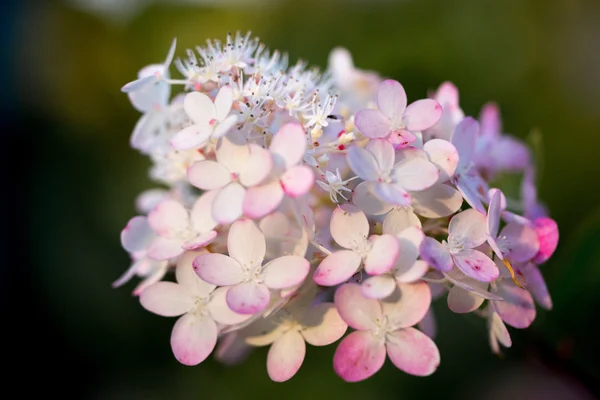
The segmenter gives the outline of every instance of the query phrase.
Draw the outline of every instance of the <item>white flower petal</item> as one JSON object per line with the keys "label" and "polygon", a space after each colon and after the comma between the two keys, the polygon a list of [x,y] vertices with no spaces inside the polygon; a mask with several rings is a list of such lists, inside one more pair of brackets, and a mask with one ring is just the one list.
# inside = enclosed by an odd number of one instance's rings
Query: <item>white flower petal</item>
{"label": "white flower petal", "polygon": [[168,317],[181,315],[191,310],[194,305],[194,301],[192,293],[185,287],[172,282],[163,281],[151,285],[141,292],[140,297],[140,303],[145,309],[159,315]]}
{"label": "white flower petal", "polygon": [[252,220],[244,219],[235,222],[230,229],[228,237],[228,249],[229,255],[243,266],[251,270],[261,266],[266,252],[266,244],[264,235]]}

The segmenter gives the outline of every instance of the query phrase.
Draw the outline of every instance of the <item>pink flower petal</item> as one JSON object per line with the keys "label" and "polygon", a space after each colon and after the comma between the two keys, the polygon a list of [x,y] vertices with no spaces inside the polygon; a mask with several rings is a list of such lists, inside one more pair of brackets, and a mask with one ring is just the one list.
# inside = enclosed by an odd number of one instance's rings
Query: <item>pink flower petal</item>
{"label": "pink flower petal", "polygon": [[308,261],[304,257],[293,256],[282,256],[271,261],[264,266],[261,274],[261,278],[266,286],[271,289],[280,289],[289,288],[298,285],[303,282],[309,272],[310,266]]}
{"label": "pink flower petal", "polygon": [[501,132],[501,124],[500,113],[497,104],[493,103],[486,103],[482,108],[479,118],[481,125],[481,134],[488,136],[498,136]]}
{"label": "pink flower petal", "polygon": [[362,179],[369,181],[370,180],[376,181],[380,177],[379,166],[373,155],[369,151],[357,146],[353,146],[348,149],[346,157],[347,162],[352,171]]}
{"label": "pink flower petal", "polygon": [[305,356],[306,346],[302,336],[297,330],[290,330],[270,346],[267,358],[267,370],[270,378],[276,382],[283,382],[288,380],[294,376],[302,365]]}
{"label": "pink flower petal", "polygon": [[402,206],[406,206],[410,205],[411,201],[411,197],[409,193],[399,184],[386,183],[376,183],[373,187],[375,191],[376,196],[380,198],[383,201],[391,205]]}
{"label": "pink flower petal", "polygon": [[458,150],[448,141],[440,139],[433,139],[427,142],[426,142],[423,148],[427,154],[431,162],[435,165],[439,172],[438,183],[443,183],[452,177],[457,167],[459,160]]}
{"label": "pink flower petal", "polygon": [[521,268],[521,271],[525,279],[527,289],[531,292],[537,303],[542,307],[548,310],[552,309],[553,305],[547,286],[541,273],[538,267],[532,264],[529,264],[525,267]]}
{"label": "pink flower petal", "polygon": [[226,297],[229,287],[219,287],[212,294],[210,301],[207,306],[211,316],[218,323],[226,325],[234,325],[239,324],[249,319],[252,315],[237,313],[231,310],[227,304]]}
{"label": "pink flower petal", "polygon": [[377,102],[379,110],[387,117],[391,120],[395,118],[399,118],[404,114],[407,103],[407,98],[406,93],[402,85],[397,81],[388,79],[381,82],[378,88],[377,97]]}
{"label": "pink flower petal", "polygon": [[383,223],[382,230],[383,233],[397,236],[406,229],[410,227],[421,227],[421,223],[419,219],[411,209],[407,207],[396,207],[386,217]]}
{"label": "pink flower petal", "polygon": [[177,238],[167,238],[159,236],[154,239],[148,249],[147,256],[155,260],[167,260],[176,257],[184,251],[182,247],[184,243],[181,239]]}
{"label": "pink flower petal", "polygon": [[495,312],[493,312],[490,318],[488,327],[490,336],[490,343],[492,350],[495,354],[499,354],[500,350],[498,342],[502,344],[503,346],[508,348],[512,346],[512,341],[509,333],[505,325],[499,315]]}
{"label": "pink flower petal", "polygon": [[204,281],[220,286],[234,285],[240,283],[244,278],[244,274],[241,266],[237,261],[230,257],[217,253],[205,253],[196,257],[193,262],[193,267],[197,275]]}
{"label": "pink flower petal", "polygon": [[413,326],[423,319],[428,310],[431,303],[431,292],[429,286],[425,281],[408,284],[399,284],[399,289],[391,296],[382,300],[381,303],[384,315],[398,327],[403,328]]}
{"label": "pink flower petal", "polygon": [[196,273],[193,266],[194,259],[200,255],[208,253],[205,249],[200,251],[187,251],[181,255],[177,262],[176,271],[176,279],[179,285],[187,288],[191,292],[198,296],[207,297],[215,290],[216,286],[202,280]]}
{"label": "pink flower petal", "polygon": [[338,340],[343,336],[347,329],[347,325],[341,317],[333,303],[320,303],[309,308],[306,312],[302,320],[303,329],[301,330],[301,334],[308,343],[314,346],[326,346]]}
{"label": "pink flower petal", "polygon": [[233,138],[223,137],[218,143],[215,153],[216,161],[218,163],[225,167],[230,173],[240,174],[243,170],[250,155],[250,146],[246,143],[241,144],[234,141]]}
{"label": "pink flower petal", "polygon": [[442,106],[436,101],[432,99],[423,99],[411,103],[406,109],[403,116],[403,121],[407,128],[412,131],[421,131],[431,127],[438,122],[442,115]]}
{"label": "pink flower petal", "polygon": [[350,279],[358,269],[361,263],[361,256],[353,251],[346,250],[342,250],[333,253],[325,258],[316,269],[313,275],[314,282],[322,286],[335,286]]}
{"label": "pink flower petal", "polygon": [[230,182],[231,182],[232,178],[230,171],[226,169],[223,165],[214,161],[206,160],[196,161],[187,171],[188,181],[194,186],[203,190],[210,190],[222,188]]}
{"label": "pink flower petal", "polygon": [[255,219],[261,218],[276,210],[281,203],[284,197],[284,191],[279,181],[275,181],[261,186],[255,186],[247,190],[245,197],[243,200],[243,212],[245,216]]}
{"label": "pink flower petal", "polygon": [[429,161],[419,157],[408,159],[406,159],[395,165],[392,171],[392,178],[397,182],[405,189],[409,191],[417,191],[426,189],[436,183],[438,179],[439,173],[436,167]]}
{"label": "pink flower petal", "polygon": [[530,293],[526,290],[518,287],[511,282],[510,283],[505,281],[497,285],[497,293],[505,300],[493,302],[494,308],[505,323],[515,328],[521,329],[529,327],[535,318],[536,311],[533,299]]}
{"label": "pink flower petal", "polygon": [[471,312],[475,310],[481,306],[485,299],[458,286],[453,286],[448,295],[447,301],[449,309],[456,313],[467,313]]}
{"label": "pink flower petal", "polygon": [[399,247],[398,242],[395,236],[383,234],[382,236],[373,235],[369,240],[371,247],[364,260],[364,267],[366,272],[371,275],[380,275],[391,270],[398,255],[398,251]]}
{"label": "pink flower petal", "polygon": [[474,248],[484,243],[487,237],[486,235],[487,225],[485,216],[472,208],[459,213],[451,219],[448,227],[449,235],[450,236],[461,243],[466,248]]}
{"label": "pink flower petal", "polygon": [[477,121],[470,117],[466,117],[456,128],[451,142],[457,150],[460,158],[458,164],[468,166],[474,157],[476,143],[479,130],[479,125]]}
{"label": "pink flower petal", "polygon": [[145,309],[158,315],[167,317],[178,316],[186,313],[193,308],[194,304],[193,294],[185,287],[172,282],[163,281],[151,285],[141,292],[140,297],[140,303]]}
{"label": "pink flower petal", "polygon": [[384,214],[392,209],[393,205],[381,199],[375,195],[375,186],[379,184],[375,182],[366,181],[360,183],[354,190],[352,194],[352,203],[366,214],[371,215],[379,215]]}
{"label": "pink flower petal", "polygon": [[385,361],[386,351],[384,344],[379,341],[379,339],[373,336],[370,331],[357,331],[351,333],[343,339],[337,348],[333,360],[335,372],[343,379],[348,382],[356,382],[364,380],[370,377],[380,370]]}
{"label": "pink flower petal", "polygon": [[178,232],[184,230],[188,227],[189,221],[188,211],[178,202],[174,200],[165,200],[158,205],[148,216],[148,222],[152,228],[158,235],[166,237],[172,237],[176,236]]}
{"label": "pink flower petal", "polygon": [[220,190],[216,196],[212,204],[212,216],[214,220],[221,224],[228,224],[233,222],[242,216],[242,207],[245,196],[247,193],[246,189],[237,182],[232,182]]}
{"label": "pink flower petal", "polygon": [[195,124],[182,129],[170,139],[170,146],[176,150],[186,150],[199,147],[207,142],[213,131],[211,126]]}
{"label": "pink flower petal", "polygon": [[460,192],[467,203],[476,210],[481,213],[485,215],[486,211],[481,201],[478,191],[479,184],[478,183],[479,179],[472,178],[462,175],[457,177],[453,178],[457,188]]}
{"label": "pink flower petal", "polygon": [[391,275],[387,274],[386,275],[374,276],[370,277],[362,282],[361,287],[364,296],[373,299],[381,299],[387,297],[392,294],[396,287],[397,286],[396,281]]}
{"label": "pink flower petal", "polygon": [[421,258],[434,268],[440,271],[448,271],[453,267],[453,262],[450,254],[444,246],[436,240],[429,237],[425,237],[420,247],[420,254]]}
{"label": "pink flower petal", "polygon": [[538,235],[537,235],[535,230],[530,226],[516,223],[508,223],[502,230],[500,234],[501,239],[509,250],[504,256],[513,262],[518,263],[527,261],[531,259],[538,253],[539,249]]}
{"label": "pink flower petal", "polygon": [[365,297],[362,291],[361,286],[355,283],[349,283],[339,287],[336,291],[334,297],[334,301],[338,311],[343,320],[352,328],[360,330],[366,330],[376,328],[376,320],[382,319],[382,311],[380,303],[376,300]]}
{"label": "pink flower petal", "polygon": [[459,108],[459,94],[458,90],[454,84],[448,81],[441,83],[436,93],[435,98],[444,108]]}
{"label": "pink flower petal", "polygon": [[234,223],[231,227],[228,236],[228,254],[242,266],[251,270],[261,266],[266,252],[266,242],[263,234],[253,220],[243,219]]}
{"label": "pink flower petal", "polygon": [[231,287],[228,291],[226,297],[227,303],[232,311],[242,314],[254,314],[265,310],[269,303],[270,299],[269,289],[265,285],[252,282],[241,283]]}
{"label": "pink flower petal", "polygon": [[485,254],[479,251],[471,249],[464,249],[459,253],[454,255],[453,258],[454,262],[459,269],[468,276],[472,277],[472,278],[482,282],[490,282],[496,279],[499,275],[499,271],[495,263]]}
{"label": "pink flower petal", "polygon": [[186,113],[195,124],[208,125],[211,119],[217,118],[216,108],[211,99],[206,94],[198,92],[190,92],[185,96],[183,105]]}
{"label": "pink flower petal", "polygon": [[124,249],[131,253],[135,253],[147,249],[155,237],[155,235],[150,226],[146,217],[140,216],[136,216],[131,219],[121,233],[121,243]]}
{"label": "pink flower petal", "polygon": [[302,159],[306,150],[306,135],[302,126],[297,123],[287,123],[280,128],[273,138],[269,148],[276,160],[277,164],[281,163],[287,169],[299,163]]}
{"label": "pink flower petal", "polygon": [[427,218],[442,218],[453,214],[461,208],[463,202],[463,198],[460,192],[453,188],[445,184],[436,184],[422,191],[412,193],[412,206],[415,213]]}
{"label": "pink flower petal", "polygon": [[394,274],[395,278],[398,283],[412,283],[417,281],[425,276],[429,269],[429,265],[425,261],[421,260],[417,260],[411,265],[407,267],[402,266],[395,269]]}
{"label": "pink flower petal", "polygon": [[364,109],[357,112],[354,119],[354,122],[358,130],[365,136],[372,139],[385,138],[391,131],[390,120],[383,114],[380,111],[371,109]]}
{"label": "pink flower petal", "polygon": [[382,139],[376,139],[369,141],[365,149],[372,154],[378,166],[378,170],[386,174],[390,172],[394,164],[395,160],[395,154],[394,149],[392,145],[389,141]]}
{"label": "pink flower petal", "polygon": [[273,165],[273,161],[270,152],[255,144],[250,144],[248,157],[246,158],[244,167],[239,171],[239,179],[241,184],[247,187],[258,185],[267,177],[271,170]]}
{"label": "pink flower petal", "polygon": [[204,361],[210,354],[213,350],[216,344],[218,331],[215,321],[211,318],[207,316],[201,317],[195,314],[188,313],[178,319],[173,328],[171,336],[171,346],[174,354],[178,361],[185,365],[196,365]]}
{"label": "pink flower petal", "polygon": [[369,223],[364,213],[355,207],[349,204],[345,204],[336,208],[331,216],[330,227],[331,235],[336,242],[341,246],[347,249],[353,249],[360,243],[366,242],[369,231]]}
{"label": "pink flower petal", "polygon": [[420,248],[425,236],[421,228],[416,226],[409,226],[401,231],[397,236],[399,247],[399,253],[395,263],[396,267],[402,270],[407,270],[412,266],[419,256],[420,252]]}
{"label": "pink flower petal", "polygon": [[216,114],[216,118],[220,121],[224,120],[227,116],[232,108],[233,98],[233,91],[230,86],[226,85],[226,86],[221,87],[214,101],[214,106]]}
{"label": "pink flower petal", "polygon": [[553,254],[557,246],[559,238],[559,234],[558,227],[555,221],[547,217],[539,217],[534,222],[534,227],[538,237],[539,245],[539,251],[535,257],[534,262],[537,264],[541,264],[547,261]]}
{"label": "pink flower petal", "polygon": [[217,232],[218,231],[213,231],[215,230],[200,234],[194,238],[185,242],[182,246],[183,249],[188,250],[193,250],[205,247],[213,241],[217,236]]}
{"label": "pink flower petal", "polygon": [[302,196],[310,190],[315,180],[313,172],[311,168],[305,165],[298,165],[300,166],[293,167],[284,173],[280,179],[280,183],[286,195],[293,198]]}
{"label": "pink flower petal", "polygon": [[[500,218],[502,211],[502,199],[503,195],[500,190],[495,190],[492,194],[490,200],[488,208],[487,223],[487,234],[493,238],[497,237],[500,223]],[[495,248],[494,250],[497,254],[498,253]]]}
{"label": "pink flower petal", "polygon": [[400,130],[395,130],[391,132],[387,138],[387,141],[393,145],[394,149],[400,149],[405,148],[415,142],[417,138],[413,133],[407,130],[403,129],[398,129]]}
{"label": "pink flower petal", "polygon": [[399,369],[409,374],[417,376],[427,376],[432,374],[436,370],[440,363],[440,356],[438,348],[432,340],[425,334],[413,328],[399,329],[387,338],[386,345],[387,354],[394,365]]}
{"label": "pink flower petal", "polygon": [[219,191],[216,190],[207,192],[200,195],[194,204],[190,213],[190,220],[195,231],[199,233],[206,233],[212,231],[218,224],[212,216],[212,205]]}

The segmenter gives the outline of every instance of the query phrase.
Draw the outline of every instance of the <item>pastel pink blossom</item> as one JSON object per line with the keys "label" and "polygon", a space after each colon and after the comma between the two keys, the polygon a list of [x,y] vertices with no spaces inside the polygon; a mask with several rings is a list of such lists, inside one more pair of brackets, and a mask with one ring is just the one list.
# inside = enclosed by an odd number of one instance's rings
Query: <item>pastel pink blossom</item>
{"label": "pastel pink blossom", "polygon": [[271,298],[270,290],[290,288],[302,283],[309,272],[309,264],[307,260],[298,256],[283,256],[275,259],[263,265],[266,248],[265,238],[263,234],[252,220],[237,220],[230,228],[227,245],[229,256],[216,253],[201,254],[193,261],[194,269],[200,278],[212,284],[220,286],[230,286],[227,295],[227,304],[233,311],[243,314],[254,314],[265,310]]}
{"label": "pastel pink blossom", "polygon": [[419,132],[432,126],[439,120],[442,114],[442,108],[437,101],[430,99],[419,100],[407,106],[407,98],[403,87],[399,82],[392,80],[386,80],[380,83],[377,94],[377,110],[365,109],[358,112],[355,117],[355,125],[362,134],[371,139],[384,138],[397,147],[404,147],[411,144],[416,139],[414,132]]}
{"label": "pastel pink blossom", "polygon": [[331,218],[330,228],[331,234],[336,243],[344,249],[328,255],[319,265],[313,274],[313,278],[316,283],[323,286],[334,286],[350,279],[359,269],[363,265],[366,272],[372,275],[380,275],[391,270],[398,253],[398,241],[394,236],[385,234],[368,237],[369,231],[368,221],[363,212],[348,204],[336,208]]}
{"label": "pastel pink blossom", "polygon": [[335,292],[335,304],[341,317],[356,331],[345,337],[339,345],[334,355],[334,371],[347,382],[357,382],[368,378],[381,369],[387,355],[396,367],[410,375],[425,376],[432,374],[437,368],[440,362],[440,356],[436,345],[428,336],[412,327],[423,319],[429,308],[431,297],[429,286],[424,282],[402,285],[391,297],[383,301],[365,297],[359,285],[351,283],[342,286]]}

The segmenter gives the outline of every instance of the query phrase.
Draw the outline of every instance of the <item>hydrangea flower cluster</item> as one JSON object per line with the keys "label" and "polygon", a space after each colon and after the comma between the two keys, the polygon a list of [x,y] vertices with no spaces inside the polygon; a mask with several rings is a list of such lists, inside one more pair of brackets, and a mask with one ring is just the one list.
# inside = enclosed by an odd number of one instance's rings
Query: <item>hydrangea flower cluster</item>
{"label": "hydrangea flower cluster", "polygon": [[[332,369],[346,381],[361,381],[377,373],[388,356],[394,366],[410,375],[425,376],[434,372],[441,361],[435,341],[436,323],[430,307],[433,299],[444,297],[454,313],[472,313],[486,320],[492,351],[512,346],[508,327],[527,328],[536,316],[536,305],[549,310],[553,305],[539,267],[549,259],[558,244],[558,228],[536,197],[534,159],[522,141],[503,132],[497,105],[485,104],[478,120],[464,115],[456,86],[444,82],[431,97],[410,102],[401,83],[357,68],[345,49],[333,49],[325,74],[300,62],[289,66],[287,55],[267,50],[255,37],[237,34],[223,41],[213,40],[175,60],[175,40],[164,62],[142,68],[137,79],[122,88],[141,115],[132,135],[130,145],[152,159],[151,177],[166,188],[143,192],[136,202],[139,212],[122,231],[121,242],[132,258],[132,266],[113,286],[120,286],[135,276],[142,279],[134,291],[144,308],[161,316],[179,317],[171,333],[171,346],[176,359],[187,366],[202,363],[213,351],[223,363],[240,362],[255,346],[268,346],[267,371],[273,381],[286,381],[295,375],[304,361],[306,345],[323,346],[338,342]],[[494,183],[506,173],[520,178],[520,193],[510,195]],[[182,77],[171,79],[172,63]],[[171,87],[184,89],[172,98]],[[175,281],[165,276],[174,269]]]}

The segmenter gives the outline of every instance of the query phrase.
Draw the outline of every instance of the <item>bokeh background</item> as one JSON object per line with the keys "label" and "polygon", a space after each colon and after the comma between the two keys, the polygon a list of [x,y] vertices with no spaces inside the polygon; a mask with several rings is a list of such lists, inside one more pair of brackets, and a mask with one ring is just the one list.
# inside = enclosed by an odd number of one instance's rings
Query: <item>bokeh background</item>
{"label": "bokeh background", "polygon": [[[600,2],[592,0],[546,1],[505,0],[501,1],[366,0],[246,1],[71,0],[5,1],[1,4],[2,64],[0,103],[2,109],[5,169],[1,201],[4,217],[1,287],[5,314],[2,330],[11,372],[31,383],[23,389],[30,393],[63,394],[69,398],[110,399],[366,398],[389,399],[594,399],[600,392]],[[340,45],[350,49],[358,66],[402,81],[411,101],[420,98],[447,79],[460,88],[462,106],[467,114],[477,116],[482,104],[493,99],[501,106],[506,131],[525,139],[532,130],[540,131],[543,162],[539,191],[560,227],[561,240],[555,257],[543,267],[555,305],[551,313],[540,310],[533,326],[525,331],[510,330],[515,345],[500,359],[489,352],[484,321],[449,313],[443,300],[434,305],[439,321],[438,345],[443,358],[439,370],[429,378],[409,377],[388,364],[374,378],[359,384],[346,384],[332,371],[333,348],[310,348],[302,370],[287,384],[270,383],[265,368],[266,349],[259,349],[242,365],[226,368],[212,359],[194,368],[180,366],[170,352],[169,337],[173,321],[147,313],[130,293],[133,283],[114,291],[110,285],[130,264],[119,244],[119,232],[135,211],[133,203],[137,193],[153,185],[147,178],[148,160],[128,147],[129,136],[139,116],[119,90],[143,65],[162,60],[173,37],[178,37],[178,55],[209,38],[224,38],[228,31],[251,30],[270,47],[290,52],[291,61],[300,57],[324,68],[330,49]]]}

